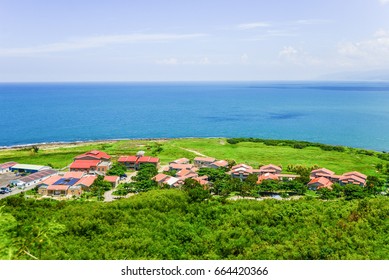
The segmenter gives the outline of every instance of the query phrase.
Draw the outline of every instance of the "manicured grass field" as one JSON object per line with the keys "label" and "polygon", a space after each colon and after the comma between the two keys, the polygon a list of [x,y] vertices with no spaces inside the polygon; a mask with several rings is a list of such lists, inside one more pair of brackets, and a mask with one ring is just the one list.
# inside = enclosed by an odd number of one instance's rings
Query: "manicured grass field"
{"label": "manicured grass field", "polygon": [[20,163],[37,164],[45,165],[50,164],[57,168],[63,168],[70,164],[76,155],[95,149],[104,151],[111,155],[115,161],[120,155],[130,155],[135,153],[140,150],[144,150],[146,155],[151,155],[160,144],[163,151],[155,151],[154,155],[158,156],[161,160],[161,164],[166,164],[170,161],[177,158],[184,157],[192,159],[198,155],[185,149],[193,150],[202,154],[220,159],[234,160],[238,163],[246,163],[256,167],[260,165],[272,163],[277,165],[281,165],[285,170],[288,165],[300,165],[311,166],[316,165],[330,169],[339,174],[350,171],[358,171],[368,175],[379,175],[376,170],[375,166],[379,163],[387,164],[387,162],[376,157],[356,153],[356,149],[348,149],[344,152],[332,151],[324,151],[319,148],[313,147],[307,147],[303,149],[297,149],[287,146],[267,146],[262,143],[243,142],[236,144],[230,144],[223,138],[204,139],[183,139],[161,140],[125,140],[113,142],[101,143],[84,143],[76,145],[72,145],[66,144],[62,146],[55,147],[47,146],[41,146],[37,154],[30,150],[22,149],[18,150],[14,149],[0,150],[0,162],[15,161]]}

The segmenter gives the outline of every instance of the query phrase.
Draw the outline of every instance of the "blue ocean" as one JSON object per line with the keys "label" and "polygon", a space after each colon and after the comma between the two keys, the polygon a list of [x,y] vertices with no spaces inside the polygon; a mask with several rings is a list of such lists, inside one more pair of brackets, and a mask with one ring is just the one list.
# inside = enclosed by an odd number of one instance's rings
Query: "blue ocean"
{"label": "blue ocean", "polygon": [[34,143],[65,142],[108,139],[137,138],[212,137],[253,137],[275,139],[293,139],[364,148],[385,151],[389,151],[389,83],[313,82],[245,82],[191,83],[46,83],[0,84],[0,146],[8,146]]}

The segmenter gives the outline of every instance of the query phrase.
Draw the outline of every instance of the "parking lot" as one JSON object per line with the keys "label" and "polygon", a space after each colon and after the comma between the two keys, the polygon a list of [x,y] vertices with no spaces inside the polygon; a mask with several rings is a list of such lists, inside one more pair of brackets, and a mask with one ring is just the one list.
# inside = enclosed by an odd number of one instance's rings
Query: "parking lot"
{"label": "parking lot", "polygon": [[0,174],[0,186],[4,186],[8,185],[9,181],[13,180],[17,178],[13,172],[8,172],[6,173]]}

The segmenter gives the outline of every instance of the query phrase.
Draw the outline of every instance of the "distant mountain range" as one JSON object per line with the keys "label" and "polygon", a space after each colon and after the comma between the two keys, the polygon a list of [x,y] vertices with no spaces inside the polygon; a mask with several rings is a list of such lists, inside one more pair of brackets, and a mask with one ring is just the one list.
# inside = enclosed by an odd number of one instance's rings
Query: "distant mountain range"
{"label": "distant mountain range", "polygon": [[320,76],[319,79],[332,80],[358,81],[388,81],[389,83],[389,69],[375,69],[377,70],[356,71],[338,72]]}

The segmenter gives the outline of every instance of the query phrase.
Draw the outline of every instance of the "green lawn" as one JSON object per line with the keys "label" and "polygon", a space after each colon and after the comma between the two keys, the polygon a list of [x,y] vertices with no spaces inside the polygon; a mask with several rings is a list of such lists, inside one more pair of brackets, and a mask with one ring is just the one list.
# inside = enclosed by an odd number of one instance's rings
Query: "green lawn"
{"label": "green lawn", "polygon": [[50,164],[57,168],[62,168],[70,164],[76,155],[95,149],[104,151],[111,155],[115,161],[121,155],[130,155],[135,153],[140,150],[144,150],[148,156],[152,154],[156,142],[162,144],[162,151],[155,154],[161,159],[161,163],[165,164],[174,159],[182,157],[193,159],[197,155],[184,149],[194,150],[200,153],[220,159],[234,160],[238,163],[246,163],[256,167],[260,165],[271,163],[282,166],[285,170],[288,164],[311,166],[316,165],[330,169],[339,174],[349,171],[355,170],[363,173],[367,175],[379,175],[376,171],[375,166],[379,163],[387,164],[387,162],[374,156],[369,156],[356,153],[354,149],[348,149],[344,152],[330,151],[324,151],[319,148],[313,147],[309,147],[302,149],[297,149],[287,146],[267,146],[262,143],[243,142],[232,145],[226,142],[225,138],[214,138],[210,139],[179,139],[151,141],[152,140],[126,140],[109,143],[86,143],[78,145],[66,145],[69,147],[51,148],[40,148],[37,154],[27,150],[0,150],[0,162],[15,161],[20,163],[37,164],[45,165]]}

